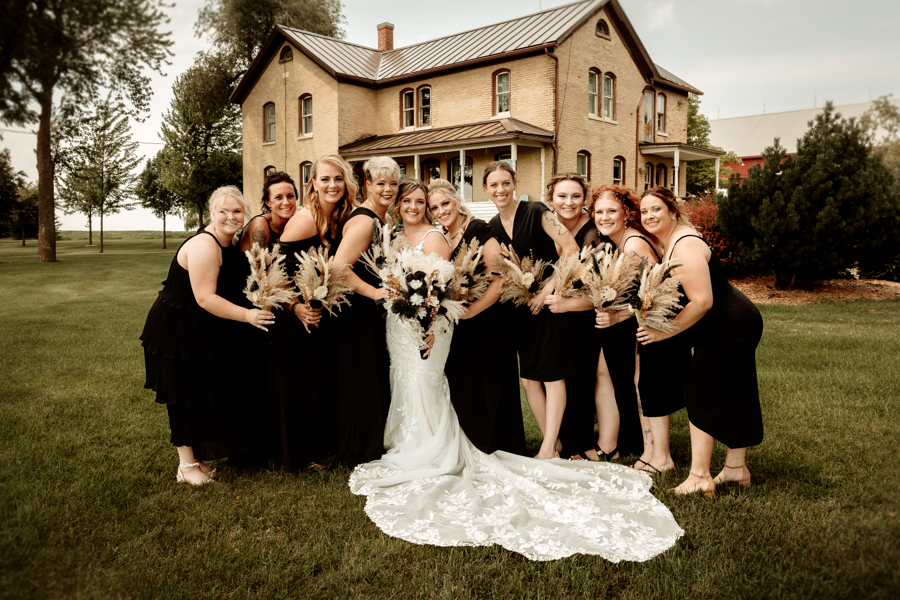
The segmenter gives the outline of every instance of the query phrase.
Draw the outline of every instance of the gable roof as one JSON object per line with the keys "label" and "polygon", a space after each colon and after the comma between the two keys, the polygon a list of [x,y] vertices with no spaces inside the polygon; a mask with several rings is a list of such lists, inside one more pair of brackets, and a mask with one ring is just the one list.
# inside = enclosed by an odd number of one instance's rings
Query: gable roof
{"label": "gable roof", "polygon": [[[797,153],[797,140],[803,136],[809,128],[808,123],[824,110],[821,107],[722,119],[710,120],[710,140],[713,145],[720,147],[727,151],[733,151],[740,158],[760,156],[765,148],[773,145],[775,136],[780,138],[780,142],[789,154]],[[835,112],[846,118],[859,118],[867,110],[872,107],[873,102],[864,102],[833,107]],[[900,108],[900,97],[889,100]]]}
{"label": "gable roof", "polygon": [[591,16],[607,5],[616,19],[616,24],[624,30],[626,41],[646,76],[663,84],[697,93],[701,92],[653,63],[617,0],[582,0],[498,23],[384,52],[356,44],[292,28],[277,25],[230,98],[230,102],[242,102],[273,55],[286,39],[331,75],[371,84],[381,84],[405,78],[555,47],[564,41]]}

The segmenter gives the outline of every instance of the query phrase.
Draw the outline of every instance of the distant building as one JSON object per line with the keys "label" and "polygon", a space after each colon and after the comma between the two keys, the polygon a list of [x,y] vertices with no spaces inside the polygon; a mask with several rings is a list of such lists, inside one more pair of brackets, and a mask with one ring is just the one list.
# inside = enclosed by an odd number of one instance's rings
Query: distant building
{"label": "distant building", "polygon": [[687,94],[703,92],[653,63],[617,0],[583,0],[515,19],[394,50],[392,23],[378,24],[378,50],[277,25],[230,99],[241,104],[243,117],[244,190],[256,202],[266,172],[277,169],[293,174],[299,184],[307,182],[313,161],[324,154],[338,153],[354,164],[359,178],[363,161],[374,156],[390,156],[399,162],[404,174],[428,181],[439,177],[451,180],[469,201],[486,201],[479,177],[486,163],[508,159],[520,173],[518,192],[541,200],[545,184],[555,172],[578,171],[594,184],[619,182],[641,190],[661,184],[685,195],[684,166],[686,161],[717,158],[721,153],[686,145]]}
{"label": "distant building", "polygon": [[[811,108],[798,110],[713,120],[709,121],[711,127],[710,136],[711,143],[728,151],[733,151],[740,158],[742,162],[727,165],[743,179],[747,177],[750,168],[763,162],[761,155],[765,148],[773,145],[776,136],[789,155],[796,153],[798,140],[803,137],[809,127],[809,122],[822,112],[824,108]],[[872,102],[834,106],[835,112],[846,118],[853,117],[858,119],[872,106]],[[893,99],[890,101],[900,107],[900,99]]]}

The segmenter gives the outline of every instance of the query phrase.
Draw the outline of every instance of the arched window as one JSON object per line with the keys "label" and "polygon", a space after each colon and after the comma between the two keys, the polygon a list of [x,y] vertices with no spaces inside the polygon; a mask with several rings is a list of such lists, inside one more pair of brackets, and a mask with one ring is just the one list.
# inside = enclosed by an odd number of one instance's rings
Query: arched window
{"label": "arched window", "polygon": [[616,108],[616,79],[614,73],[606,73],[603,77],[603,116],[608,119],[615,120],[616,116],[615,106]]}
{"label": "arched window", "polygon": [[264,107],[264,142],[274,142],[276,138],[276,112],[274,103],[267,103]]}
{"label": "arched window", "polygon": [[264,179],[268,178],[271,174],[275,173],[277,169],[276,168],[275,166],[269,165],[264,168]]}
{"label": "arched window", "polygon": [[421,127],[430,126],[432,122],[431,103],[432,91],[430,86],[423,86],[418,89],[418,115],[417,126]]}
{"label": "arched window", "polygon": [[653,187],[653,177],[654,167],[652,163],[646,163],[644,166],[644,189],[645,191]]}
{"label": "arched window", "polygon": [[587,180],[590,181],[591,163],[591,156],[589,152],[585,150],[578,152],[576,159],[576,172],[578,173]]}
{"label": "arched window", "polygon": [[625,160],[622,156],[618,156],[613,159],[613,183],[616,184],[622,185],[624,181],[625,175]]}
{"label": "arched window", "polygon": [[421,179],[426,185],[431,183],[433,180],[441,178],[440,161],[435,158],[430,158],[423,161],[420,166],[421,172]]}
{"label": "arched window", "polygon": [[300,123],[300,135],[311,135],[313,132],[313,97],[309,94],[304,94],[299,99]]}
{"label": "arched window", "polygon": [[311,177],[311,173],[313,164],[309,161],[305,161],[300,164],[301,186],[300,192],[301,198],[305,195],[305,191],[309,182]]}
{"label": "arched window", "polygon": [[654,115],[655,93],[653,89],[645,89],[644,93],[643,108],[643,113],[641,121],[642,135],[642,141],[651,143],[654,142]]}
{"label": "arched window", "polygon": [[597,36],[607,38],[607,40],[610,36],[610,32],[609,27],[605,20],[600,19],[596,24],[595,32]]}
{"label": "arched window", "polygon": [[667,186],[667,167],[661,163],[656,166],[656,178],[655,185],[665,187]]}
{"label": "arched window", "polygon": [[665,133],[666,129],[666,95],[660,92],[657,96],[656,112],[657,116],[657,133]]}
{"label": "arched window", "polygon": [[493,79],[494,83],[493,88],[494,103],[493,110],[493,115],[509,115],[510,111],[511,101],[510,72],[507,68],[496,71],[493,75]]}
{"label": "arched window", "polygon": [[460,161],[458,157],[453,158],[448,161],[448,169],[451,182],[461,194],[463,199],[472,198],[473,172],[473,160],[470,156],[466,156],[464,174],[465,189],[463,191],[460,186],[460,174],[459,169]]}
{"label": "arched window", "polygon": [[290,46],[285,46],[282,50],[279,59],[279,63],[289,62],[293,60],[293,54],[292,50]]}
{"label": "arched window", "polygon": [[405,89],[400,92],[400,110],[401,118],[400,129],[415,128],[415,92],[411,89]]}
{"label": "arched window", "polygon": [[588,106],[590,115],[599,116],[600,105],[599,98],[599,89],[601,77],[599,70],[593,68],[589,70],[588,77]]}

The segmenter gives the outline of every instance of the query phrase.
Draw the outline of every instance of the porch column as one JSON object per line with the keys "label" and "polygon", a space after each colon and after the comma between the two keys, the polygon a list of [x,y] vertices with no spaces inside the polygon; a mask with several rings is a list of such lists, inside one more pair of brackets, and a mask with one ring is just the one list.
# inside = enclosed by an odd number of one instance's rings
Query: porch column
{"label": "porch column", "polygon": [[[517,170],[517,144],[513,141],[511,144],[511,160],[513,168]],[[517,199],[517,190],[514,190],[514,199]]]}
{"label": "porch column", "polygon": [[543,203],[545,192],[545,157],[546,149],[543,144],[540,151],[541,165],[541,186],[540,199]]}
{"label": "porch column", "polygon": [[419,154],[415,154],[414,157],[414,176],[416,179],[420,179],[419,170],[419,165],[420,161],[419,158]]}
{"label": "porch column", "polygon": [[678,147],[674,151],[674,192],[676,197],[680,196],[679,195],[679,181],[680,153]]}
{"label": "porch column", "polygon": [[720,161],[719,157],[716,157],[715,162],[715,190],[718,195],[720,188],[719,186],[720,182],[719,178],[720,168]]}
{"label": "porch column", "polygon": [[466,201],[465,194],[465,183],[464,179],[465,171],[465,150],[461,148],[459,155],[459,168],[460,180],[459,187],[458,191],[461,199]]}

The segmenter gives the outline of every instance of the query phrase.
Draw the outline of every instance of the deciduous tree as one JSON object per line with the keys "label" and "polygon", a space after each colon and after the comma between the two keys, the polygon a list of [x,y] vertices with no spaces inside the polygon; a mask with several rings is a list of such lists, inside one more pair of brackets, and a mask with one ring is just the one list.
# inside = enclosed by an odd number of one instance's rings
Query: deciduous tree
{"label": "deciduous tree", "polygon": [[166,216],[173,213],[180,207],[180,199],[163,185],[160,179],[160,172],[161,152],[154,157],[148,160],[145,167],[140,175],[136,191],[136,195],[142,206],[152,211],[155,216],[163,220],[163,235],[162,248],[166,249]]}
{"label": "deciduous tree", "polygon": [[[711,127],[707,117],[700,112],[700,101],[698,96],[694,94],[689,94],[688,99],[687,144],[702,148],[721,151],[723,149],[712,144],[710,140]],[[688,194],[696,196],[704,196],[715,193],[716,187],[715,160],[705,160],[703,161],[689,161],[686,166],[686,190]],[[732,152],[728,152],[718,160],[720,160],[720,178],[726,180],[730,177],[732,169],[725,165],[735,163],[740,159]]]}

